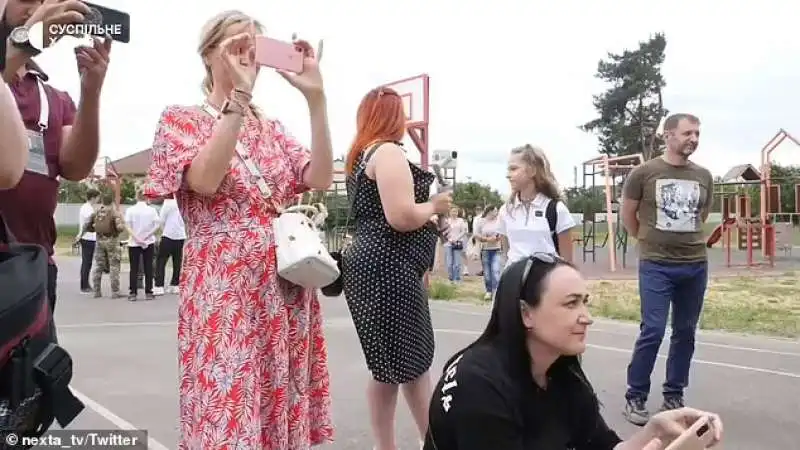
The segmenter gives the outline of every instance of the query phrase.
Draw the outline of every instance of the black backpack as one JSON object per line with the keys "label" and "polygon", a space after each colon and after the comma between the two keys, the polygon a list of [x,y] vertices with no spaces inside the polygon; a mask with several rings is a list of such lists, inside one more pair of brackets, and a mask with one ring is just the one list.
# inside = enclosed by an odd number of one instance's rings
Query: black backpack
{"label": "black backpack", "polygon": [[[38,437],[44,434],[56,420],[63,429],[84,409],[84,404],[73,395],[68,386],[72,376],[72,361],[68,353],[57,344],[55,328],[47,297],[47,278],[48,256],[44,248],[38,245],[18,243],[0,215],[0,434],[12,432],[20,436]],[[23,448],[20,446],[9,446],[0,439],[0,449]]]}
{"label": "black backpack", "polygon": [[556,254],[560,255],[558,236],[558,234],[556,230],[557,226],[557,208],[558,200],[551,199],[548,203],[545,215],[548,222],[552,240],[556,253]]}

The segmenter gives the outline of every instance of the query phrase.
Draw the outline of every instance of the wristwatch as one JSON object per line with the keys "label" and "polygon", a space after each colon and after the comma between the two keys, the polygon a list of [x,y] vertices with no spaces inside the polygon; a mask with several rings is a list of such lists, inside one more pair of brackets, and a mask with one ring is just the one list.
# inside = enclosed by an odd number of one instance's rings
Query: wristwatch
{"label": "wristwatch", "polygon": [[9,36],[11,42],[15,47],[20,49],[32,56],[36,56],[42,52],[31,44],[29,36],[29,29],[24,26],[19,26],[12,30]]}

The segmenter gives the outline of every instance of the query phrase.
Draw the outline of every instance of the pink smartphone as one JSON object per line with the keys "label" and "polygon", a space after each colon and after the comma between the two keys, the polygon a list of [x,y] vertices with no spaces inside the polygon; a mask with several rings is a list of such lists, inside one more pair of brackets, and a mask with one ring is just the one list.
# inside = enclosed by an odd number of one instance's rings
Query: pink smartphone
{"label": "pink smartphone", "polygon": [[303,53],[294,44],[285,42],[262,36],[257,36],[255,48],[256,52],[255,57],[255,62],[260,65],[296,73],[301,73],[303,69]]}
{"label": "pink smartphone", "polygon": [[665,450],[706,450],[713,440],[714,434],[709,417],[703,417],[698,420],[682,434],[669,445]]}

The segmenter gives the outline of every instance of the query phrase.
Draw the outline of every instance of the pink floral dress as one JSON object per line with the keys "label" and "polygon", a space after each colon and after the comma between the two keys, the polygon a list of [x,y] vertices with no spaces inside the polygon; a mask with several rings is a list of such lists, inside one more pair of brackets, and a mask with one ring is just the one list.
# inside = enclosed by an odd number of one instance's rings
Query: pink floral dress
{"label": "pink floral dress", "polygon": [[250,159],[257,163],[273,194],[269,200],[264,199],[246,168],[234,155],[228,172],[216,194],[207,197],[191,191],[184,180],[185,171],[211,135],[216,120],[198,107],[169,106],[161,115],[152,150],[152,160],[145,189],[147,196],[159,197],[174,193],[188,230],[181,277],[178,322],[180,393],[180,450],[248,449],[287,450],[304,449],[333,440],[326,344],[323,333],[321,311],[316,292],[300,288],[277,277],[272,222],[279,204],[292,203],[306,188],[301,178],[311,153],[289,135],[278,121],[247,118],[238,139]]}

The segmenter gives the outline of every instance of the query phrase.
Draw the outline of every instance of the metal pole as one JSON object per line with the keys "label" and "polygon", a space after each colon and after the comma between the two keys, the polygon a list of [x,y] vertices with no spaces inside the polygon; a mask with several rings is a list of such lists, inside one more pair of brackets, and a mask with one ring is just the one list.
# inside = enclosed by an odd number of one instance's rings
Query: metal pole
{"label": "metal pole", "polygon": [[616,272],[616,240],[615,227],[613,221],[611,202],[611,181],[609,171],[610,170],[608,160],[608,156],[604,156],[604,176],[605,180],[606,212],[606,219],[608,226],[609,240],[607,244],[609,250],[610,268],[611,272]]}

